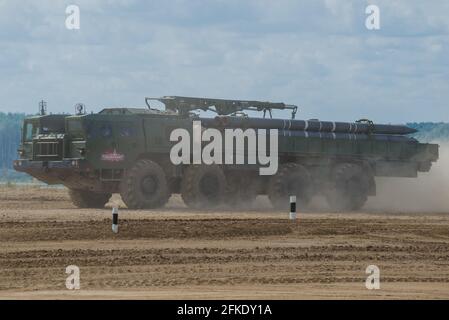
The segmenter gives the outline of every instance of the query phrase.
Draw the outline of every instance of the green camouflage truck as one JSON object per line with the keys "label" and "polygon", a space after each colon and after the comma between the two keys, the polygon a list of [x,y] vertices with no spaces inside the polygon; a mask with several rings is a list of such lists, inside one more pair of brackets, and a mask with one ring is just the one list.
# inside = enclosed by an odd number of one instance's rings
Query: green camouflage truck
{"label": "green camouflage truck", "polygon": [[[145,99],[148,108],[107,108],[95,114],[78,113],[74,115],[38,115],[24,119],[22,139],[18,158],[14,163],[15,170],[27,173],[39,180],[49,184],[62,184],[68,188],[73,202],[78,207],[87,208],[104,207],[113,193],[119,193],[127,207],[133,209],[163,207],[172,194],[180,193],[187,206],[195,208],[212,207],[225,203],[229,205],[248,205],[260,194],[266,194],[275,208],[287,208],[290,195],[296,195],[299,208],[305,208],[314,195],[324,195],[333,210],[356,210],[364,205],[368,197],[377,195],[375,177],[417,177],[418,172],[427,172],[438,158],[438,145],[419,142],[408,136],[416,130],[400,125],[375,124],[368,120],[353,122],[338,122],[311,120],[294,120],[297,106],[259,101],[229,100],[171,96],[156,99],[165,104],[165,110],[161,111],[150,107],[151,98]],[[276,129],[276,171],[269,175],[260,175],[260,168],[264,166],[260,161],[239,163],[197,163],[192,147],[186,157],[190,162],[174,163],[171,152],[177,142],[170,137],[177,128],[190,134],[194,145],[194,124],[200,122],[202,131],[213,128],[215,133],[229,129],[254,130],[258,138],[265,137],[267,149],[273,143],[270,136]],[[292,110],[292,119],[271,119],[272,109]],[[200,118],[195,110],[212,111],[218,114],[215,118]],[[249,117],[244,111],[263,112],[264,117]],[[241,140],[249,147],[249,138],[245,136]],[[259,152],[262,145],[258,145],[253,149]],[[199,141],[202,148],[208,141]],[[216,154],[226,151],[215,149]],[[249,159],[249,153],[242,158]]]}

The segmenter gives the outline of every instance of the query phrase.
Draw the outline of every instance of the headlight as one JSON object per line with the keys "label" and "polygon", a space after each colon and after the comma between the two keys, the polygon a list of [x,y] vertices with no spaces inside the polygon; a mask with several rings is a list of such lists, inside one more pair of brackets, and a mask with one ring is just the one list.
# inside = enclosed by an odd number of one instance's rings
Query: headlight
{"label": "headlight", "polygon": [[81,156],[84,156],[86,151],[85,152],[85,148],[78,148],[78,150]]}
{"label": "headlight", "polygon": [[71,165],[75,167],[79,166],[78,165],[78,161],[76,160],[72,160]]}

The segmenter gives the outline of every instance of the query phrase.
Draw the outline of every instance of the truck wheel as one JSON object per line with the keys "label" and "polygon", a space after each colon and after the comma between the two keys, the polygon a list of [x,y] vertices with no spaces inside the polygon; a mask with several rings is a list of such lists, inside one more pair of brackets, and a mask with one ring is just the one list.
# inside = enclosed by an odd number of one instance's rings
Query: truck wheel
{"label": "truck wheel", "polygon": [[232,207],[241,208],[250,208],[255,200],[258,194],[258,190],[257,177],[252,176],[247,174],[238,173],[234,173],[234,172],[226,176],[227,186],[226,203]]}
{"label": "truck wheel", "polygon": [[138,161],[131,169],[127,171],[120,185],[120,192],[123,202],[131,209],[156,208],[165,205],[169,198],[170,194],[165,174],[160,165],[150,160],[143,159]]}
{"label": "truck wheel", "polygon": [[193,208],[214,207],[222,203],[226,192],[226,179],[222,169],[218,166],[214,165],[191,165],[184,172],[181,184],[181,195],[183,200],[187,206]]}
{"label": "truck wheel", "polygon": [[348,211],[360,209],[364,205],[367,200],[369,191],[371,175],[367,172],[365,172],[361,166],[354,164],[347,163],[345,164],[339,164],[334,168],[331,179],[331,188],[327,190],[325,196],[330,208],[339,211]]}
{"label": "truck wheel", "polygon": [[281,166],[277,173],[271,178],[268,187],[268,196],[274,208],[279,209],[285,209],[289,207],[289,198],[292,194],[296,196],[297,204],[298,208],[303,208],[307,206],[311,199],[313,194],[313,190],[311,178],[309,171],[302,165],[294,163],[288,163]]}
{"label": "truck wheel", "polygon": [[109,193],[95,193],[90,191],[82,190],[69,189],[69,195],[73,204],[79,208],[103,208],[104,206],[109,200],[112,195]]}

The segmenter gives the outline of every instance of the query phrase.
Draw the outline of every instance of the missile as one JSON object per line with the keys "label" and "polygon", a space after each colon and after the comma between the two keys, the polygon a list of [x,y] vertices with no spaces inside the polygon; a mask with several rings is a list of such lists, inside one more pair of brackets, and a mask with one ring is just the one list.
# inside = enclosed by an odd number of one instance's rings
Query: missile
{"label": "missile", "polygon": [[363,122],[338,122],[311,120],[299,120],[277,119],[255,118],[228,116],[218,116],[214,118],[201,118],[203,127],[224,128],[246,128],[273,129],[295,131],[320,132],[342,133],[361,134],[382,134],[405,135],[417,132],[417,130],[403,125],[378,124]]}

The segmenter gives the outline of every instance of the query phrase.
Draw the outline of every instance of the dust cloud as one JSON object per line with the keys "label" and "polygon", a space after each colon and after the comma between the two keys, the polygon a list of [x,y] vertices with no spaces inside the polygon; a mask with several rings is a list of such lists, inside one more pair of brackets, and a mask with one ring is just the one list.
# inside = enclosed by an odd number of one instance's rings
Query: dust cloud
{"label": "dust cloud", "polygon": [[392,212],[449,212],[449,143],[445,143],[440,143],[440,156],[438,161],[433,164],[430,172],[424,173],[418,173],[418,178],[376,178],[377,188],[377,197],[370,197],[363,210],[370,210]]}

